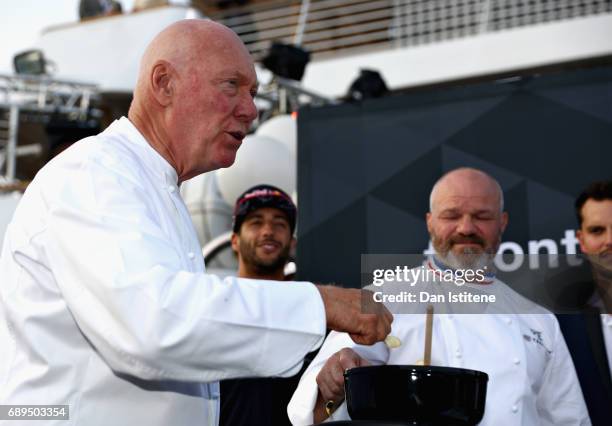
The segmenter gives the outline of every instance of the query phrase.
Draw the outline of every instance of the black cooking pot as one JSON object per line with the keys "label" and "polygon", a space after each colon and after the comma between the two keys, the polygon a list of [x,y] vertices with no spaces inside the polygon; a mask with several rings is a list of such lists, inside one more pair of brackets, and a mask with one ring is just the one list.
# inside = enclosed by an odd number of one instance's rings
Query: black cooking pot
{"label": "black cooking pot", "polygon": [[411,426],[412,424],[405,423],[391,422],[376,420],[377,421],[367,420],[348,420],[346,421],[336,421],[326,422],[324,426]]}
{"label": "black cooking pot", "polygon": [[417,425],[436,425],[453,426],[476,425],[484,415],[488,377],[487,373],[466,369],[432,366],[396,365],[359,367],[345,371],[345,390],[348,412],[353,420],[363,420],[393,421]]}

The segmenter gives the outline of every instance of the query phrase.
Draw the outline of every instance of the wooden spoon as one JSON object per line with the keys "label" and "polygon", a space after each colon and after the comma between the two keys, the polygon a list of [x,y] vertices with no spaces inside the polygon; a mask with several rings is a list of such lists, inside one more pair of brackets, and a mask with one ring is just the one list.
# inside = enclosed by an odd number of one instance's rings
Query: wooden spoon
{"label": "wooden spoon", "polygon": [[433,322],[434,309],[432,305],[428,305],[426,311],[425,337],[424,354],[423,365],[431,365],[432,336]]}

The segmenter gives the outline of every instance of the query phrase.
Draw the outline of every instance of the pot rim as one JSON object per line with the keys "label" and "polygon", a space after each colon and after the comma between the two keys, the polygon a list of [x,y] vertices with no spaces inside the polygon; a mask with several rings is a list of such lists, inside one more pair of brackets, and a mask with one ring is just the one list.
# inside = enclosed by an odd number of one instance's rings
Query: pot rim
{"label": "pot rim", "polygon": [[374,371],[386,370],[389,371],[404,371],[419,374],[429,373],[435,375],[443,374],[447,375],[466,376],[478,377],[485,378],[488,382],[488,374],[477,370],[453,367],[439,366],[407,365],[380,365],[376,366],[365,366],[348,369],[343,373],[345,378],[356,375],[365,374],[370,374]]}

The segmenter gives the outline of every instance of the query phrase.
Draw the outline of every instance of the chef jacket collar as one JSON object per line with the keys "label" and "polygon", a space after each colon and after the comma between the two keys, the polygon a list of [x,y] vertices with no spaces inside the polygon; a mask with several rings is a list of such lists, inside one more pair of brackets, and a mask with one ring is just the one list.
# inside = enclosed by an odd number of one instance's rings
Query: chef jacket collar
{"label": "chef jacket collar", "polygon": [[[442,272],[445,271],[449,271],[449,270],[454,272],[455,270],[441,261],[434,255],[427,257],[426,266],[431,269]],[[469,283],[472,284],[492,284],[495,279],[495,274],[491,270],[491,272],[484,274],[485,280]]]}
{"label": "chef jacket collar", "polygon": [[125,134],[128,140],[135,143],[144,149],[146,157],[144,166],[150,165],[153,166],[154,173],[162,179],[163,183],[178,186],[178,176],[176,170],[154,149],[130,120],[126,117],[122,117],[118,120],[117,120],[110,125],[121,133]]}

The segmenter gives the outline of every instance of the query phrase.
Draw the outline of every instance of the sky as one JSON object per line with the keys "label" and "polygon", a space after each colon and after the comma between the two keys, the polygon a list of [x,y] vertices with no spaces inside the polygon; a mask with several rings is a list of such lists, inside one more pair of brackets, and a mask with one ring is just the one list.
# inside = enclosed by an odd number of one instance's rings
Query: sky
{"label": "sky", "polygon": [[[0,74],[11,74],[13,70],[12,61],[14,54],[33,48],[43,28],[53,25],[75,22],[78,20],[78,10],[79,0],[0,0]],[[132,9],[133,0],[120,0],[125,12]]]}

